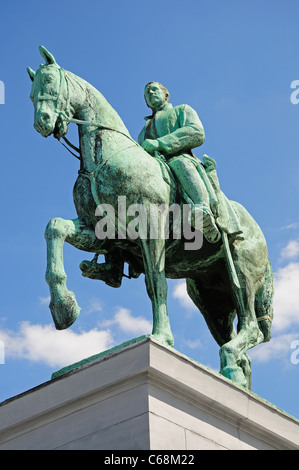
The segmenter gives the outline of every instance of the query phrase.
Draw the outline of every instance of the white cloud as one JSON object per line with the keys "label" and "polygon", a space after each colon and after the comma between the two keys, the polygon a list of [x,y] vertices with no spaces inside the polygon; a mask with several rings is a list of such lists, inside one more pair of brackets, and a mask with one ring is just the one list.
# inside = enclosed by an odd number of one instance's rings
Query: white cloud
{"label": "white cloud", "polygon": [[110,327],[114,325],[118,326],[123,332],[127,333],[131,333],[136,335],[140,334],[147,334],[151,332],[152,328],[152,323],[142,316],[135,317],[131,314],[130,310],[122,307],[118,307],[116,313],[112,319],[107,321],[101,322],[101,327]]}
{"label": "white cloud", "polygon": [[40,297],[38,298],[41,305],[49,305],[51,299],[49,295],[48,297]]}
{"label": "white cloud", "polygon": [[[0,346],[4,346],[4,350],[5,360],[14,359],[26,359],[30,361],[42,363],[54,368],[59,368],[76,362],[106,350],[114,346],[113,338],[109,327],[116,324],[124,333],[131,333],[136,335],[150,333],[152,328],[152,324],[142,316],[134,317],[129,310],[122,308],[118,308],[113,319],[102,323],[101,329],[95,328],[89,331],[84,331],[77,333],[70,329],[59,331],[54,328],[52,324],[43,325],[26,322],[21,323],[17,332],[6,329],[0,329]],[[96,299],[91,302],[89,313],[90,311],[98,311],[102,309],[101,302]],[[48,303],[48,299],[44,298],[39,298],[42,304]]]}
{"label": "white cloud", "polygon": [[298,222],[294,222],[294,223],[289,224],[285,226],[280,227],[281,230],[285,230],[296,229],[299,227],[299,223]]}
{"label": "white cloud", "polygon": [[68,365],[105,350],[113,346],[112,337],[109,330],[101,330],[94,329],[87,332],[77,333],[71,330],[58,331],[51,325],[41,325],[37,324],[33,325],[28,322],[21,322],[18,333],[7,330],[0,330],[0,339],[4,345],[6,359],[11,358],[27,359],[34,362],[40,362],[48,365],[51,367],[62,367]]}
{"label": "white cloud", "polygon": [[289,263],[288,265],[278,270],[274,275],[275,284],[274,307],[274,315],[273,328],[279,331],[286,329],[296,324],[299,325],[299,304],[298,300],[299,282],[299,263]]}
{"label": "white cloud", "polygon": [[187,292],[186,281],[184,280],[180,280],[176,285],[174,289],[172,294],[175,299],[178,299],[179,303],[185,308],[190,309],[197,310],[197,309]]}
{"label": "white cloud", "polygon": [[287,246],[282,249],[281,254],[281,259],[284,260],[294,260],[298,257],[299,253],[299,241],[297,240],[291,240],[287,245]]}
{"label": "white cloud", "polygon": [[152,323],[148,321],[148,320],[141,316],[136,317],[132,316],[129,310],[124,308],[120,307],[115,315],[114,320],[116,324],[120,327],[123,332],[137,334],[146,334],[151,332],[152,328]]}
{"label": "white cloud", "polygon": [[190,349],[196,349],[202,347],[200,339],[195,339],[197,340],[186,340],[185,343]]}
{"label": "white cloud", "polygon": [[102,301],[96,298],[95,298],[91,300],[90,303],[89,307],[86,313],[90,314],[90,313],[102,311]]}

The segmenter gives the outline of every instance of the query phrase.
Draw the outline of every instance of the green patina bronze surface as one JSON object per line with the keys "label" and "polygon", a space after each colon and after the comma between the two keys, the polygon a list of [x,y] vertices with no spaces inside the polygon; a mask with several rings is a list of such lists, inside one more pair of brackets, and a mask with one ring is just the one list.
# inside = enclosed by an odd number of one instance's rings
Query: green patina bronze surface
{"label": "green patina bronze surface", "polygon": [[[188,105],[172,107],[167,89],[157,82],[150,82],[145,89],[145,100],[153,113],[147,118],[137,143],[131,137],[122,120],[100,92],[83,79],[60,67],[53,56],[42,45],[39,50],[46,63],[35,72],[31,69],[27,69],[32,82],[31,98],[35,108],[34,127],[44,138],[52,134],[58,139],[65,137],[70,122],[78,124],[79,137],[80,169],[74,188],[74,201],[78,217],[74,220],[52,219],[46,228],[47,252],[47,279],[51,296],[50,309],[57,329],[69,328],[81,312],[74,294],[67,289],[63,258],[64,241],[94,255],[94,260],[83,260],[80,266],[83,275],[90,278],[102,280],[113,287],[121,286],[124,264],[128,262],[130,277],[136,278],[144,272],[147,291],[152,303],[153,317],[152,337],[169,347],[174,345],[167,309],[167,278],[186,279],[188,294],[202,313],[213,336],[220,347],[220,373],[247,389],[251,387],[251,368],[247,350],[270,339],[271,334],[273,290],[273,276],[265,239],[258,225],[241,205],[227,199],[220,188],[214,160],[204,155],[202,163],[193,155],[192,149],[204,144],[204,130],[196,112]],[[137,238],[123,237],[100,239],[96,233],[98,219],[96,209],[103,204],[113,207],[116,215],[116,228],[118,235],[133,219],[128,213],[124,218],[119,206],[119,196],[125,198],[127,206],[142,205],[146,214],[150,214],[150,206],[190,205],[188,221],[198,233],[197,221],[202,220],[203,243],[199,250],[185,250],[185,238],[150,237],[148,232]],[[167,223],[164,211],[150,223],[164,227]],[[105,255],[105,263],[97,263],[100,254]],[[238,319],[237,332],[233,324],[236,315]]]}

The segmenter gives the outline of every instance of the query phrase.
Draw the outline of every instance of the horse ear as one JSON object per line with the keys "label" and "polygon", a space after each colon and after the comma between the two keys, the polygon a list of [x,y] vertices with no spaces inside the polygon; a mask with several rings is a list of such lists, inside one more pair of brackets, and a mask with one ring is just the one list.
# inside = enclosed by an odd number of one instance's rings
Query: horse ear
{"label": "horse ear", "polygon": [[36,72],[32,69],[29,67],[27,67],[27,71],[29,75],[29,76],[33,83],[35,76]]}
{"label": "horse ear", "polygon": [[43,45],[39,46],[39,50],[41,55],[45,60],[46,61],[46,65],[55,64],[56,64],[55,58],[54,57]]}

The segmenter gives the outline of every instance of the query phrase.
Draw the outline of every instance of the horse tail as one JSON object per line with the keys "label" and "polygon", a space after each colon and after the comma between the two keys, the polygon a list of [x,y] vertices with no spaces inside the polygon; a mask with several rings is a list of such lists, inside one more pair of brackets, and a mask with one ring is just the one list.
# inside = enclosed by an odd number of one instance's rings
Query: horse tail
{"label": "horse tail", "polygon": [[273,275],[272,266],[269,260],[266,270],[264,283],[262,287],[256,295],[255,300],[255,310],[258,323],[260,329],[264,336],[264,342],[270,341],[271,337],[271,331],[273,316],[273,304],[274,290]]}

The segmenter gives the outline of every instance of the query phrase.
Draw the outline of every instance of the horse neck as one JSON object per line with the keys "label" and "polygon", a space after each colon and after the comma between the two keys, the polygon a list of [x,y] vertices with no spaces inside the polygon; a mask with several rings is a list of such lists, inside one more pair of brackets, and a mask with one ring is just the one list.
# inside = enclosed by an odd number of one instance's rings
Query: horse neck
{"label": "horse neck", "polygon": [[129,133],[120,117],[102,94],[86,81],[78,77],[71,74],[70,81],[73,85],[72,96],[69,103],[74,110],[74,118],[80,120],[88,122],[94,122],[114,131],[106,130],[102,130],[93,126],[80,124],[78,125],[79,131],[79,138],[83,169],[89,171],[93,171],[100,162],[107,159],[116,152],[126,139],[123,135],[123,133],[129,136]]}

